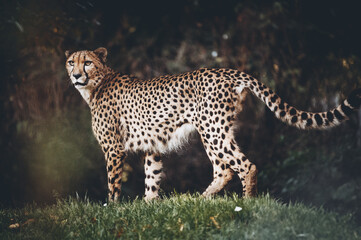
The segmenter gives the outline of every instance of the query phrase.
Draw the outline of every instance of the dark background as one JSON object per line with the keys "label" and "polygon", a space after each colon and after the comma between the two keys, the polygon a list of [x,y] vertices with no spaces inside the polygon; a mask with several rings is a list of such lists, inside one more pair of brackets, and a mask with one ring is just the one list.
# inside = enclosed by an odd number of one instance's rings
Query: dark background
{"label": "dark background", "polygon": [[[103,155],[92,133],[89,110],[79,93],[71,86],[65,70],[65,50],[95,49],[101,45],[109,51],[108,65],[121,72],[134,74],[144,79],[170,73],[178,73],[204,67],[231,67],[250,73],[272,88],[286,101],[302,110],[322,111],[335,107],[353,89],[361,86],[361,36],[361,17],[357,3],[333,1],[233,1],[213,1],[197,0],[175,1],[68,1],[15,0],[0,3],[0,132],[0,197],[2,207],[18,207],[30,202],[51,203],[57,199],[78,194],[96,201],[104,201],[106,196],[106,176]],[[287,126],[276,119],[258,99],[251,95],[246,98],[245,110],[240,115],[240,127],[236,135],[239,144],[247,156],[259,167],[259,192],[269,194],[285,202],[298,201],[344,213],[354,213],[356,221],[361,221],[361,133],[360,112],[354,114],[350,120],[339,127],[325,131],[303,131]],[[165,156],[166,178],[162,186],[165,194],[172,192],[202,192],[212,180],[212,168],[199,141],[196,134],[181,151]],[[142,196],[144,189],[144,175],[140,153],[131,155],[125,169],[123,192],[126,197]],[[241,187],[237,178],[227,186],[227,191],[240,192]]]}

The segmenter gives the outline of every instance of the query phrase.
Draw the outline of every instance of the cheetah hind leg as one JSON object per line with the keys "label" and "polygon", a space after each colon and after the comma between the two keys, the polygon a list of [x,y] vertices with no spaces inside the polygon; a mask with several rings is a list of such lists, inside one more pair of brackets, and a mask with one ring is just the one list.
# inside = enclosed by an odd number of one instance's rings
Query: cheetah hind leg
{"label": "cheetah hind leg", "polygon": [[207,196],[215,194],[221,190],[228,182],[232,177],[233,172],[237,174],[240,179],[242,184],[243,190],[242,189],[243,196],[248,197],[256,196],[257,192],[257,170],[255,165],[249,161],[246,157],[240,150],[234,140],[222,141],[222,139],[218,139],[215,142],[213,138],[209,140],[214,143],[218,149],[222,149],[222,151],[216,151],[211,148],[209,144],[204,141],[203,140],[203,144],[210,160],[211,160],[214,169],[213,178],[214,178],[212,182],[203,194],[203,196]]}
{"label": "cheetah hind leg", "polygon": [[227,163],[232,170],[238,175],[241,181],[243,188],[243,196],[246,197],[253,197],[257,195],[257,171],[258,173],[256,166],[246,158],[244,154],[237,148],[239,147],[235,147],[233,151],[229,151],[225,156],[223,160]]}
{"label": "cheetah hind leg", "polygon": [[209,159],[211,161],[213,169],[213,180],[207,188],[202,194],[204,197],[208,197],[213,195],[217,193],[222,190],[227,183],[232,179],[234,173],[218,156],[214,150],[209,142],[205,141],[204,136],[201,135],[202,142]]}
{"label": "cheetah hind leg", "polygon": [[212,196],[222,190],[227,183],[232,179],[233,173],[231,169],[225,167],[224,163],[223,166],[224,170],[220,165],[213,164],[213,180],[211,183],[203,193],[202,195],[206,197]]}
{"label": "cheetah hind leg", "polygon": [[257,172],[258,172],[255,165],[252,165],[247,175],[246,176],[245,181],[246,183],[245,196],[253,197],[257,195]]}
{"label": "cheetah hind leg", "polygon": [[[212,182],[203,193],[202,195],[206,197],[212,196],[222,190],[227,183],[231,180],[234,173],[235,172],[230,169],[228,164],[221,164],[220,167],[217,165],[213,165],[214,170],[213,171],[213,180]],[[239,172],[238,175],[240,176],[243,187],[244,185],[243,196],[248,197],[253,197],[257,195],[257,172],[256,165],[252,164],[247,175],[243,176]]]}

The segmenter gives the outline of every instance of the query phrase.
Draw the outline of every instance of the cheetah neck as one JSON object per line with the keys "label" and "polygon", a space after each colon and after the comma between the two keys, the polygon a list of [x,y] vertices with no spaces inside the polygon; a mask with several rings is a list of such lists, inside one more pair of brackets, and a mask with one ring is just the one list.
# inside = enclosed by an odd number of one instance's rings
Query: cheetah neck
{"label": "cheetah neck", "polygon": [[103,82],[107,80],[105,79],[112,79],[112,78],[115,73],[115,71],[110,68],[106,66],[105,65],[104,72],[104,76],[96,85],[92,87],[78,88],[78,90],[83,98],[90,107],[91,107],[91,101],[94,95],[94,94]]}
{"label": "cheetah neck", "polygon": [[91,95],[91,90],[88,88],[80,88],[82,89],[78,89],[78,90],[83,98],[89,106]]}

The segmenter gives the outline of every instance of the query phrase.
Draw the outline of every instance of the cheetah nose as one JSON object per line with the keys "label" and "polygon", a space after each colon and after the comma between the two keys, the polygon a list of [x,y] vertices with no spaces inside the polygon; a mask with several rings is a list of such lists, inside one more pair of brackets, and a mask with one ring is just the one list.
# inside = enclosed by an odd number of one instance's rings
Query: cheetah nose
{"label": "cheetah nose", "polygon": [[74,79],[79,79],[82,75],[83,74],[74,74],[72,75],[76,78]]}

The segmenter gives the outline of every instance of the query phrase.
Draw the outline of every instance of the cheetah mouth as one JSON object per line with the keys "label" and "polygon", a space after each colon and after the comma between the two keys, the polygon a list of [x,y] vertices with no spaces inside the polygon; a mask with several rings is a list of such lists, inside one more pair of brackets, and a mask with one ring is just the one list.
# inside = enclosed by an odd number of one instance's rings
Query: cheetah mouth
{"label": "cheetah mouth", "polygon": [[85,82],[81,83],[83,82],[78,82],[78,81],[74,83],[74,86],[79,86],[77,85],[82,86],[86,86],[88,84],[89,80],[89,78],[86,78]]}

